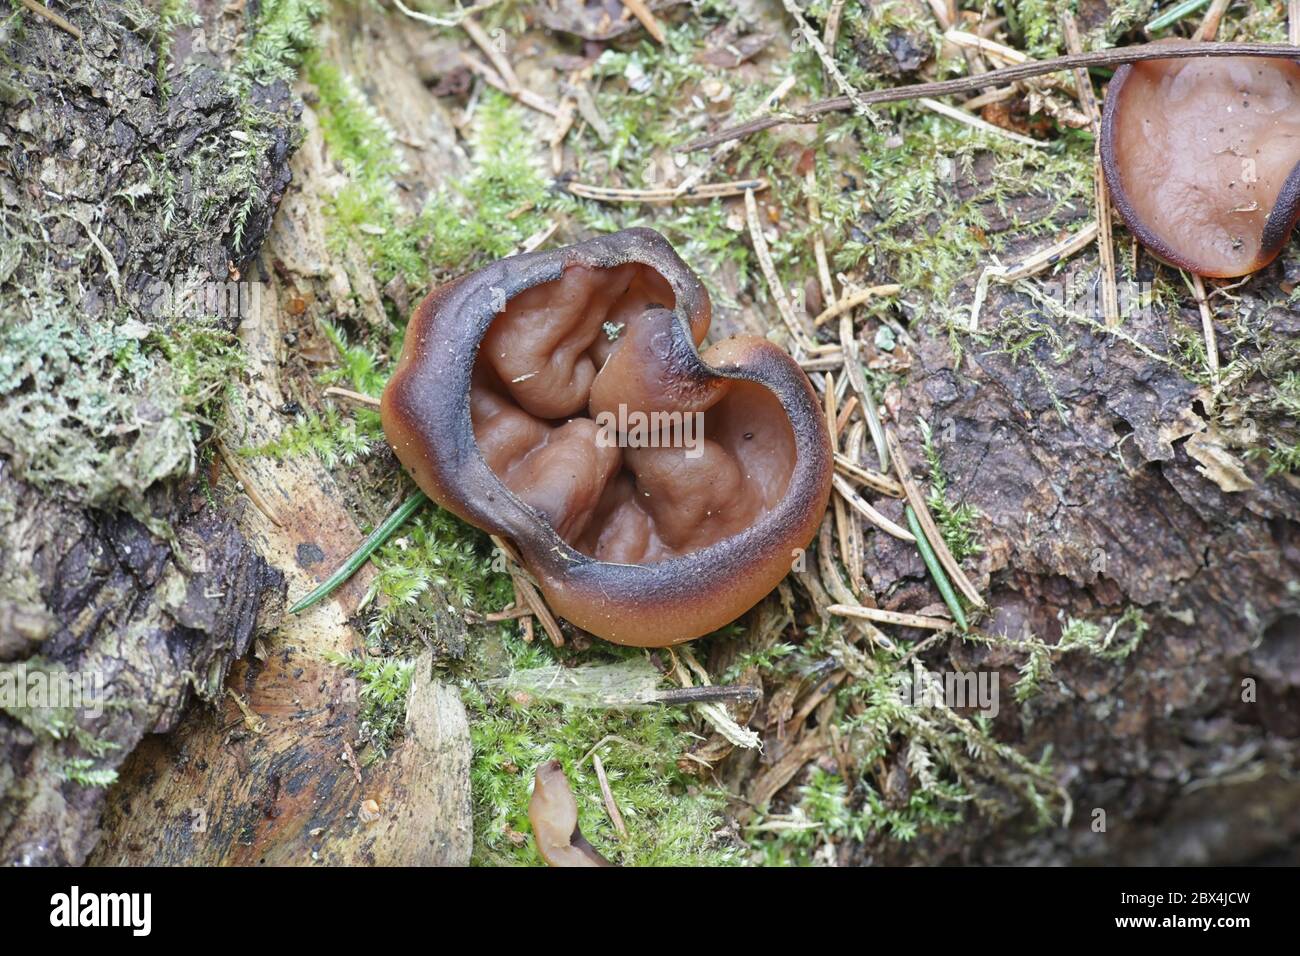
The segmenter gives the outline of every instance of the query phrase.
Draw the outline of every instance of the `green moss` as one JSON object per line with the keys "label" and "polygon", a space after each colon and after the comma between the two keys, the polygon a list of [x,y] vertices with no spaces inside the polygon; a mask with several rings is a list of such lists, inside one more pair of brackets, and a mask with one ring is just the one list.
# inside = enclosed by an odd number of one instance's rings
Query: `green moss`
{"label": "green moss", "polygon": [[[665,708],[619,713],[513,700],[468,692],[474,760],[471,772],[475,819],[475,861],[480,864],[541,863],[528,833],[527,808],[535,766],[553,758],[562,763],[578,801],[580,829],[607,858],[622,864],[647,866],[720,865],[738,861],[738,850],[713,835],[722,827],[726,794],[707,788],[678,770],[675,763],[691,738],[687,734],[695,722],[679,711]],[[628,830],[628,840],[620,840],[605,812],[589,752],[603,740],[599,753]]]}
{"label": "green moss", "polygon": [[469,145],[474,165],[463,181],[443,185],[416,215],[403,208],[396,195],[395,180],[403,171],[392,130],[345,74],[316,55],[307,57],[305,73],[318,92],[322,134],[334,158],[341,164],[349,181],[330,202],[331,245],[338,251],[350,243],[363,248],[380,285],[399,274],[417,291],[512,252],[547,223],[549,216],[570,202],[550,192],[536,159],[536,141],[522,121],[522,107],[495,91],[486,93],[477,108]]}
{"label": "green moss", "polygon": [[400,735],[405,723],[406,704],[414,671],[414,662],[406,659],[372,657],[362,660],[340,654],[329,654],[327,660],[353,673],[359,683],[358,739],[365,747],[363,759],[367,765],[387,755],[392,744]]}
{"label": "green moss", "polygon": [[[373,641],[410,635],[429,622],[451,602],[456,609],[498,610],[514,599],[509,577],[485,534],[470,527],[444,510],[431,505],[418,514],[393,541],[380,550],[373,560],[378,573],[371,591],[379,600],[370,621],[369,632]],[[500,630],[498,626],[476,631],[480,639]],[[429,606],[436,592],[442,607]]]}
{"label": "green moss", "polygon": [[117,322],[85,322],[60,305],[61,300],[49,290],[21,295],[16,315],[0,329],[0,448],[24,480],[60,488],[70,498],[89,505],[132,505],[153,482],[189,473],[195,460],[200,428],[218,416],[232,377],[242,365],[231,335],[200,325],[180,324],[168,332],[153,330],[123,312]]}
{"label": "green moss", "polygon": [[[298,415],[276,440],[259,446],[240,449],[240,454],[249,457],[264,455],[277,458],[293,457],[309,453],[317,455],[328,469],[336,468],[339,464],[350,466],[370,454],[375,439],[356,419],[330,405],[320,413],[309,412]],[[374,412],[365,412],[370,416],[374,416]]]}
{"label": "green moss", "polygon": [[1066,654],[1081,652],[1096,659],[1115,663],[1125,660],[1137,647],[1149,627],[1140,609],[1131,606],[1106,628],[1094,621],[1074,618],[1068,619],[1056,644],[1051,646],[1031,634],[1015,640],[982,635],[967,638],[977,642],[1004,646],[1028,654],[1019,668],[1020,678],[1014,686],[1014,696],[1018,703],[1024,704],[1039,694],[1044,681],[1050,678],[1054,663]]}
{"label": "green moss", "polygon": [[239,74],[249,80],[265,81],[272,79],[292,80],[304,54],[314,46],[313,23],[325,12],[326,4],[321,0],[261,0],[257,8],[257,18],[250,32],[250,38],[242,45],[238,66]]}
{"label": "green moss", "polygon": [[930,484],[927,504],[953,557],[959,562],[984,550],[978,540],[976,526],[980,517],[978,510],[968,503],[951,504],[947,496],[948,480],[944,472],[929,424],[918,418],[918,424],[922,432],[924,452],[929,469],[929,480]]}

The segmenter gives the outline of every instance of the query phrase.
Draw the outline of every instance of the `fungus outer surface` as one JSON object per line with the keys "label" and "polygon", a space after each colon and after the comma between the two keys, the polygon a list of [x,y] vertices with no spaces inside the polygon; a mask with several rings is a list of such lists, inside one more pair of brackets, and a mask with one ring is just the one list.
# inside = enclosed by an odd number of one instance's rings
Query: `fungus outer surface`
{"label": "fungus outer surface", "polygon": [[1263,268],[1279,254],[1300,216],[1300,62],[1273,58],[1228,57],[1199,59],[1149,60],[1118,68],[1106,96],[1101,148],[1104,171],[1115,206],[1131,230],[1154,254],[1176,266],[1207,277],[1237,277]]}
{"label": "fungus outer surface", "polygon": [[399,458],[430,497],[478,527],[512,540],[556,612],[594,634],[619,643],[662,647],[699,636],[733,621],[774,588],[816,531],[828,500],[833,456],[817,400],[802,370],[782,349],[760,337],[736,336],[697,351],[708,330],[711,309],[705,289],[660,235],[636,228],[557,250],[502,260],[431,293],[412,318],[399,366],[384,395],[381,411],[386,434]]}

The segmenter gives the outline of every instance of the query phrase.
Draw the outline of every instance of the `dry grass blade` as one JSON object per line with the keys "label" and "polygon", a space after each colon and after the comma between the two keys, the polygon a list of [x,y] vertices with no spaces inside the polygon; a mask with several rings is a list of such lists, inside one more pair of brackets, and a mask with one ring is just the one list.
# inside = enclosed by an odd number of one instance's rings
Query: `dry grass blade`
{"label": "dry grass blade", "polygon": [[837,302],[837,297],[830,271],[825,241],[821,226],[820,206],[817,196],[817,183],[815,163],[810,163],[805,176],[809,224],[813,234],[814,256],[817,268],[819,281],[824,299],[833,308]]}
{"label": "dry grass blade", "polygon": [[770,291],[780,314],[795,342],[806,350],[811,349],[813,342],[800,326],[786,291],[779,278],[763,231],[753,190],[748,188],[744,193],[747,222],[753,246]]}
{"label": "dry grass blade", "polygon": [[888,470],[890,461],[888,449],[884,436],[884,431],[875,401],[861,365],[858,342],[848,315],[844,313],[840,320],[840,347],[848,380],[863,407],[869,431],[876,449],[881,472]]}
{"label": "dry grass blade", "polygon": [[666,42],[666,35],[662,26],[653,13],[643,0],[622,0],[624,7],[633,14],[657,43],[663,46]]}
{"label": "dry grass blade", "polygon": [[881,493],[900,498],[904,496],[903,488],[895,479],[861,467],[845,456],[837,454],[835,458],[836,469],[846,476]]}
{"label": "dry grass blade", "polygon": [[1214,326],[1214,318],[1202,277],[1192,273],[1191,284],[1200,314],[1208,366],[1213,390],[1218,390],[1220,371],[1216,332]]}
{"label": "dry grass blade", "polygon": [[1074,255],[1092,243],[1098,235],[1099,225],[1094,219],[1073,235],[1033,254],[1016,266],[995,265],[986,267],[977,281],[975,295],[972,303],[969,329],[973,332],[978,330],[980,313],[991,281],[1009,284],[1039,273]]}
{"label": "dry grass blade", "polygon": [[256,485],[239,464],[236,455],[232,455],[220,439],[216,439],[214,445],[220,459],[238,483],[240,488],[258,510],[277,528],[286,527],[285,523],[271,505],[260,493]]}
{"label": "dry grass blade", "polygon": [[827,610],[841,616],[857,618],[883,623],[929,630],[945,630],[953,626],[953,622],[950,620],[876,608],[858,607],[838,604],[830,606]]}
{"label": "dry grass blade", "polygon": [[711,199],[737,196],[767,189],[769,185],[766,179],[759,178],[739,181],[691,186],[687,189],[671,188],[641,189],[597,186],[575,182],[566,182],[563,187],[573,195],[602,202],[668,204],[684,199]]}
{"label": "dry grass blade", "polygon": [[[1075,69],[1075,77],[1080,103],[1089,117],[1094,137],[1094,190],[1098,232],[1097,241],[1102,274],[1102,301],[1104,322],[1108,328],[1116,328],[1120,322],[1116,265],[1113,236],[1113,221],[1108,188],[1100,158],[1102,113],[1086,70]],[[1083,52],[1076,19],[1067,9],[1061,16],[1063,32],[1069,52],[1075,54]]]}
{"label": "dry grass blade", "polygon": [[74,25],[64,18],[36,0],[21,0],[24,7],[68,33],[79,40],[83,39],[83,34],[80,28]]}
{"label": "dry grass blade", "polygon": [[[850,589],[841,576],[834,562],[831,544],[831,523],[828,515],[823,521],[818,537],[818,564],[819,576],[804,572],[801,578],[807,589],[820,616],[824,617],[829,614],[828,607],[835,603],[851,606],[863,606],[863,602]],[[853,624],[860,634],[876,645],[892,651],[895,647],[892,641],[870,622],[863,619],[854,619]],[[866,600],[874,602],[868,594]]]}
{"label": "dry grass blade", "polygon": [[931,111],[983,132],[1036,148],[1045,148],[1050,144],[1046,141],[1041,141],[990,123],[963,110],[927,97],[920,97],[917,102]]}
{"label": "dry grass blade", "polygon": [[616,802],[609,784],[603,763],[598,754],[592,752],[592,762],[599,784],[605,808],[612,824],[622,840],[628,840],[628,832],[620,811]]}
{"label": "dry grass blade", "polygon": [[842,475],[834,474],[833,479],[834,488],[847,504],[882,531],[900,540],[910,543],[915,542],[915,537],[908,531],[886,517],[861,498]]}
{"label": "dry grass blade", "polygon": [[931,514],[924,497],[910,473],[910,467],[895,436],[887,430],[886,435],[897,476],[924,532],[942,566],[966,598],[976,607],[985,608],[986,603],[970,581],[953,556]]}

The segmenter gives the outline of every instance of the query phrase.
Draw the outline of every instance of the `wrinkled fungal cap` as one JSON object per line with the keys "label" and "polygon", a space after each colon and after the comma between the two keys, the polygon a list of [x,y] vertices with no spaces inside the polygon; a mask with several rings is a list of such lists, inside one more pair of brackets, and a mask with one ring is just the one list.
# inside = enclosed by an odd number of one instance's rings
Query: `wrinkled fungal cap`
{"label": "wrinkled fungal cap", "polygon": [[420,305],[410,323],[398,368],[384,393],[381,411],[385,432],[398,457],[429,496],[467,521],[512,541],[556,612],[598,636],[623,644],[663,646],[698,637],[734,620],[774,588],[815,533],[829,495],[833,456],[816,397],[801,369],[782,349],[759,337],[734,337],[697,352],[709,328],[710,304],[702,285],[659,234],[635,228],[556,250],[504,259],[435,291]]}

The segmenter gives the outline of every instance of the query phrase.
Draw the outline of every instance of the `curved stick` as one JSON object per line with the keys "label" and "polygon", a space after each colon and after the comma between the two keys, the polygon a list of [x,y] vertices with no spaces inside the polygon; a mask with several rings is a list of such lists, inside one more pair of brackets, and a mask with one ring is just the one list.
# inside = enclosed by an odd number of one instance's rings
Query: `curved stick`
{"label": "curved stick", "polygon": [[[1176,59],[1207,56],[1213,57],[1254,56],[1300,59],[1300,46],[1260,43],[1184,43],[1148,43],[1121,48],[1069,55],[1048,60],[1032,61],[962,78],[872,91],[862,91],[856,98],[866,106],[884,103],[969,92],[991,86],[1005,84],[1059,71],[1128,64],[1151,59]],[[824,114],[852,109],[856,105],[846,95],[812,103],[802,110],[764,116],[699,138],[682,148],[681,152],[694,152],[782,125],[818,123]]]}

